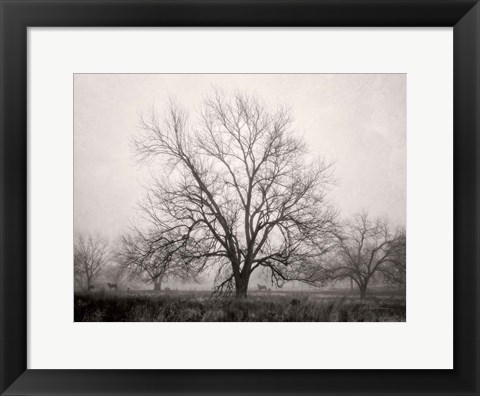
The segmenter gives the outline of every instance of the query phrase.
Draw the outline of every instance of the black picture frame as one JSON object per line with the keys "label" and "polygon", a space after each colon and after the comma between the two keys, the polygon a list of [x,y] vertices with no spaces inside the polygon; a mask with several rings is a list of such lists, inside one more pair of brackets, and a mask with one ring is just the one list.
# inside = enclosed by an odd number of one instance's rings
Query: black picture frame
{"label": "black picture frame", "polygon": [[[338,0],[334,1],[298,0],[180,0],[176,1],[118,0],[91,1],[81,0],[0,0],[1,36],[0,195],[1,332],[1,374],[0,390],[2,395],[74,395],[239,394],[252,395],[283,394],[355,395],[389,394],[402,395],[479,395],[479,247],[479,180],[480,6],[476,0]],[[104,26],[108,27],[141,26],[332,26],[453,27],[454,35],[454,370],[166,370],[27,370],[27,202],[27,102],[27,28],[36,26]]]}

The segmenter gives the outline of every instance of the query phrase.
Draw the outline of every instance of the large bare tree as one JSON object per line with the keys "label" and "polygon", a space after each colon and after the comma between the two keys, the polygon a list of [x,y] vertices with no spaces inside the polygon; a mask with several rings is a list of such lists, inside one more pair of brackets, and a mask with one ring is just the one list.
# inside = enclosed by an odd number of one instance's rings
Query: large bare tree
{"label": "large bare tree", "polygon": [[74,248],[74,270],[76,283],[81,287],[89,290],[92,284],[107,263],[108,259],[108,244],[100,235],[82,234],[78,234],[75,239]]}
{"label": "large bare tree", "polygon": [[214,266],[216,273],[216,291],[235,291],[237,298],[246,297],[250,276],[258,267],[269,270],[272,282],[279,284],[293,279],[313,284],[317,282],[318,264],[331,246],[330,237],[336,213],[326,201],[326,194],[331,181],[331,165],[320,159],[307,160],[307,148],[301,136],[293,130],[292,118],[286,106],[271,111],[255,97],[238,93],[228,97],[218,91],[204,100],[201,112],[196,119],[191,119],[181,107],[171,99],[162,118],[153,111],[150,117],[141,119],[141,133],[133,142],[140,163],[150,162],[153,175],[146,198],[141,206],[144,216],[153,227],[183,236],[182,256],[199,270]]}
{"label": "large bare tree", "polygon": [[327,269],[328,277],[333,280],[351,279],[358,286],[360,293],[360,298],[365,298],[369,283],[376,274],[391,268],[405,255],[405,236],[404,229],[392,227],[387,219],[383,218],[370,219],[367,213],[356,214],[352,219],[344,222],[335,233],[336,239],[336,250]]}

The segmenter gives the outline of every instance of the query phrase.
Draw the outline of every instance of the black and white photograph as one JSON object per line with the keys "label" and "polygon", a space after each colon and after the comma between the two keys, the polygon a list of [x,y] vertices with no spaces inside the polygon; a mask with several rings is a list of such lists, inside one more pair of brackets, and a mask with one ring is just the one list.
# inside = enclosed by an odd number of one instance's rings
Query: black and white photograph
{"label": "black and white photograph", "polygon": [[74,241],[74,322],[406,322],[407,116],[407,74],[77,74],[73,75],[74,176]]}

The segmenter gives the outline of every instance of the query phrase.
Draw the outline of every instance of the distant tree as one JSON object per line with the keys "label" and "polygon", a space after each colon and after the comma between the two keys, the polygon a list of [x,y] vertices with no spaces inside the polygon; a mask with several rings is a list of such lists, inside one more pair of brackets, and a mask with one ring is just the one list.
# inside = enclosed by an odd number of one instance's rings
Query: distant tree
{"label": "distant tree", "polygon": [[395,285],[399,287],[405,287],[406,283],[406,236],[403,229],[400,235],[396,242],[397,246],[396,245],[395,253],[389,261],[379,268],[382,274],[384,279],[390,284]]}
{"label": "distant tree", "polygon": [[184,237],[175,234],[171,232],[155,230],[154,232],[143,232],[136,227],[132,233],[122,236],[121,241],[120,248],[117,255],[117,261],[124,272],[145,282],[153,284],[153,289],[158,291],[162,289],[162,284],[169,279],[174,278],[179,278],[183,280],[191,279],[195,280],[198,273],[193,266],[189,266],[182,253]]}
{"label": "distant tree", "polygon": [[162,118],[153,113],[150,118],[141,120],[142,134],[135,139],[134,144],[140,162],[160,160],[159,172],[154,175],[142,207],[144,216],[156,229],[166,229],[184,237],[182,252],[185,261],[199,269],[214,266],[216,270],[216,291],[234,291],[237,298],[246,298],[251,275],[257,268],[269,270],[272,283],[281,284],[287,281],[296,280],[312,284],[316,282],[314,266],[331,247],[331,232],[336,214],[325,198],[331,180],[331,165],[321,160],[307,161],[307,148],[300,135],[293,131],[290,111],[284,107],[271,111],[255,97],[235,93],[231,99],[216,91],[213,96],[205,99],[201,113],[196,122],[189,119],[185,111],[171,100]]}
{"label": "distant tree", "polygon": [[90,234],[78,234],[75,239],[74,246],[74,271],[76,284],[85,289],[89,290],[93,282],[98,276],[105,266],[108,260],[108,243],[99,235],[94,236]]}
{"label": "distant tree", "polygon": [[335,280],[350,279],[358,286],[360,293],[360,298],[365,298],[369,283],[376,274],[382,271],[385,275],[394,273],[388,269],[394,267],[404,253],[405,247],[404,241],[406,236],[401,228],[392,228],[387,219],[378,218],[371,220],[366,212],[355,216],[350,220],[346,221],[335,231],[336,243],[335,254],[326,270],[329,278]]}

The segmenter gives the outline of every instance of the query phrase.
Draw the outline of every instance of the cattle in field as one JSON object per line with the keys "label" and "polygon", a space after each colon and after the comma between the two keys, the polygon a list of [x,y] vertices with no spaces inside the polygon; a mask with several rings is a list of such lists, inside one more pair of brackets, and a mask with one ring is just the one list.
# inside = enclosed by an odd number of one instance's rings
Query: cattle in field
{"label": "cattle in field", "polygon": [[257,284],[258,290],[260,291],[265,290],[263,291],[267,291],[267,287],[264,285]]}
{"label": "cattle in field", "polygon": [[111,283],[107,282],[107,284],[109,288],[109,290],[116,289],[114,290],[118,290],[118,288],[116,283]]}

